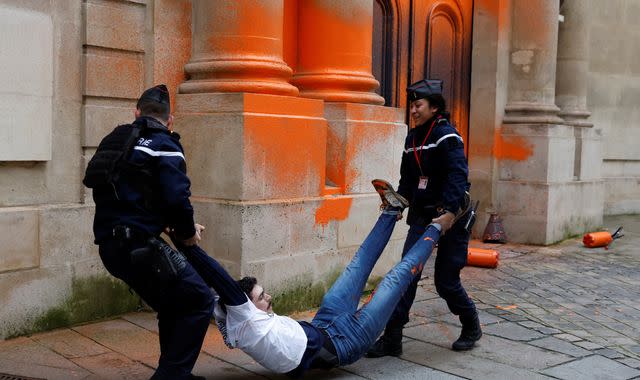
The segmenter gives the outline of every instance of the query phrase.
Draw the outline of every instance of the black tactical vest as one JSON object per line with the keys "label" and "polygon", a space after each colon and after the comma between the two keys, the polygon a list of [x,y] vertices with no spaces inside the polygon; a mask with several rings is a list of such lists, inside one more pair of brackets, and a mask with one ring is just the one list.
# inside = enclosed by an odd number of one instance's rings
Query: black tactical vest
{"label": "black tactical vest", "polygon": [[121,179],[126,179],[131,180],[132,184],[140,184],[141,190],[145,192],[150,192],[150,189],[146,189],[149,185],[147,180],[151,175],[150,170],[142,165],[138,165],[131,163],[128,159],[132,150],[144,127],[136,124],[125,124],[117,127],[102,140],[99,145],[96,152],[88,164],[83,181],[84,185],[89,188],[109,187],[113,188],[116,198],[119,198],[116,189],[115,183]]}

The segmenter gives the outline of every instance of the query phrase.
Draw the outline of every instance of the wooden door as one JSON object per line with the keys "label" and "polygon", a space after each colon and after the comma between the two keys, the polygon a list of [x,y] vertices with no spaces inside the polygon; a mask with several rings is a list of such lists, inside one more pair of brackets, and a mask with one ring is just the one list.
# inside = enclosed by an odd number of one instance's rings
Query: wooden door
{"label": "wooden door", "polygon": [[412,83],[425,78],[443,80],[444,95],[450,112],[452,121],[465,141],[465,146],[468,152],[470,78],[473,0],[412,0],[411,39],[409,55],[408,82]]}

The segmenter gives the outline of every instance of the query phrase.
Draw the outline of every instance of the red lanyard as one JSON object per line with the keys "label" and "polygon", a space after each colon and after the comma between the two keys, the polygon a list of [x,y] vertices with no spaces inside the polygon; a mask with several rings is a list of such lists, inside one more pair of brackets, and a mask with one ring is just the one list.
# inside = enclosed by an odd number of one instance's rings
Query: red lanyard
{"label": "red lanyard", "polygon": [[422,175],[424,175],[421,166],[421,164],[420,159],[421,161],[422,152],[424,149],[424,145],[429,137],[432,131],[432,130],[436,123],[441,117],[439,115],[432,123],[422,143],[419,155],[416,148],[415,136],[414,135],[413,142],[413,150],[416,161],[419,167],[419,169]]}

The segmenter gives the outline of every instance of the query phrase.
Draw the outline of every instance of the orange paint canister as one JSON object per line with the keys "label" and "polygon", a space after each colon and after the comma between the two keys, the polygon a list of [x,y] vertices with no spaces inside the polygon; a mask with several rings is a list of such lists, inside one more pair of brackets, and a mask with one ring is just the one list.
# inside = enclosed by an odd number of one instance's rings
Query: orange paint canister
{"label": "orange paint canister", "polygon": [[468,248],[468,256],[467,265],[472,266],[491,268],[495,268],[498,266],[499,258],[499,253],[494,250],[475,248]]}
{"label": "orange paint canister", "polygon": [[583,236],[583,244],[587,247],[592,248],[601,247],[605,247],[609,245],[613,241],[613,237],[611,233],[604,231],[598,232],[588,233]]}

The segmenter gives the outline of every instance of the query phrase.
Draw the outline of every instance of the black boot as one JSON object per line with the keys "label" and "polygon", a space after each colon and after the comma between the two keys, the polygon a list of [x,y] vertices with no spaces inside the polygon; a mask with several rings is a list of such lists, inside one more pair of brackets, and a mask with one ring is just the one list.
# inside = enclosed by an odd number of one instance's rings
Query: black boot
{"label": "black boot", "polygon": [[384,333],[368,351],[365,356],[369,358],[377,358],[387,356],[400,356],[402,353],[402,334],[403,326],[387,326]]}
{"label": "black boot", "polygon": [[481,338],[482,334],[479,319],[477,313],[476,313],[471,316],[460,316],[459,318],[462,324],[462,329],[460,337],[453,343],[452,348],[455,351],[463,351],[472,349],[477,341]]}

